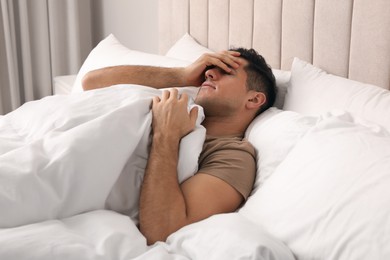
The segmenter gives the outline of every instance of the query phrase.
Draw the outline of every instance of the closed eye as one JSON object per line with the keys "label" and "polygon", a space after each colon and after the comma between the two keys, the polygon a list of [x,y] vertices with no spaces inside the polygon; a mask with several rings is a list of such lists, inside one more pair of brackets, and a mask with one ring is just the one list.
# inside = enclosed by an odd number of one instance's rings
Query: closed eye
{"label": "closed eye", "polygon": [[216,68],[220,74],[225,75],[231,75],[235,74],[235,70],[230,66],[228,66],[231,70],[232,71],[228,72],[223,69],[219,67],[214,66],[210,66],[211,68],[209,69],[212,69]]}
{"label": "closed eye", "polygon": [[209,65],[211,66],[207,66],[205,70],[205,71],[213,69],[217,66],[213,65]]}
{"label": "closed eye", "polygon": [[207,66],[204,72],[205,77],[205,81],[207,79],[206,72],[209,70],[211,70],[214,69],[219,71],[217,72],[221,75],[232,75],[232,76],[236,74],[236,70],[230,66],[228,66],[231,70],[232,71],[228,72],[219,67],[218,67],[214,65],[209,65],[211,66]]}

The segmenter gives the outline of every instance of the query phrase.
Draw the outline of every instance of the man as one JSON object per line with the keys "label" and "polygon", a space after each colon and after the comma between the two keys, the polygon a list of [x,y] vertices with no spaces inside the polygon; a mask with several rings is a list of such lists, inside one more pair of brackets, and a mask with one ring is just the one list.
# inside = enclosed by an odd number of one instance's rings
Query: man
{"label": "man", "polygon": [[190,65],[184,68],[164,68],[141,66],[122,66],[105,68],[88,73],[83,80],[83,86],[85,90],[126,83],[146,85],[156,88],[191,86],[200,86],[195,102],[204,108],[205,116],[203,123],[207,136],[199,161],[199,172],[181,184],[178,183],[177,176],[178,151],[181,138],[193,130],[198,111],[195,107],[188,114],[187,107],[188,98],[186,94],[179,96],[177,89],[163,92],[162,96],[154,98],[152,104],[152,121],[153,137],[148,161],[141,190],[139,216],[141,232],[145,235],[149,244],[166,239],[170,234],[184,226],[206,218],[215,214],[235,211],[245,200],[251,192],[256,172],[254,148],[243,137],[246,129],[255,116],[272,105],[276,97],[275,78],[265,60],[252,49],[241,48],[218,53],[206,54]]}

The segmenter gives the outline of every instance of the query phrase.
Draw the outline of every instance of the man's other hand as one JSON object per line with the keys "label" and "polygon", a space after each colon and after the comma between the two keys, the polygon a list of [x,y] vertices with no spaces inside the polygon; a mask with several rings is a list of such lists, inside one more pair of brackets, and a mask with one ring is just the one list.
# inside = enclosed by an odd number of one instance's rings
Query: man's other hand
{"label": "man's other hand", "polygon": [[188,95],[184,93],[180,96],[178,94],[178,90],[174,88],[169,91],[164,90],[161,97],[153,97],[152,110],[153,118],[152,125],[154,137],[172,138],[172,141],[180,141],[180,139],[189,133],[194,129],[198,113],[198,108],[194,107],[189,113],[187,108],[188,104]]}

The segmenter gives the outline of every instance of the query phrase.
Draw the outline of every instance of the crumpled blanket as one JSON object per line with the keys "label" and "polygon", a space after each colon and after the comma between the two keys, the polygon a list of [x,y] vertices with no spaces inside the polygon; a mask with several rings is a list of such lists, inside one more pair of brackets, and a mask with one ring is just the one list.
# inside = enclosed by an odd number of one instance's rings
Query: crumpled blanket
{"label": "crumpled blanket", "polygon": [[[151,112],[150,108],[152,97],[161,94],[161,90],[138,85],[118,85],[113,87],[64,96],[50,96],[37,101],[29,102],[9,114],[0,117],[0,207],[2,212],[0,216],[0,228],[11,227],[48,220],[68,217],[84,212],[100,209],[109,209],[125,213],[136,221],[138,213],[138,202],[139,190],[147,160],[151,128]],[[183,138],[181,142],[178,170],[178,178],[180,183],[196,172],[198,157],[202,149],[206,130],[200,125],[204,115],[200,107],[195,130]],[[190,100],[189,109],[195,105]]]}

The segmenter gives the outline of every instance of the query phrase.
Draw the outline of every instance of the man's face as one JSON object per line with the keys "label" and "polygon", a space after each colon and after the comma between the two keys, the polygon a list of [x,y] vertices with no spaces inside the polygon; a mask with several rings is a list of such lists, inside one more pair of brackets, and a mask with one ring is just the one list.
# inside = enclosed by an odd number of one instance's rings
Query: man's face
{"label": "man's face", "polygon": [[228,116],[241,111],[245,105],[248,91],[246,86],[247,74],[244,68],[248,63],[247,61],[241,58],[242,62],[239,68],[235,69],[228,73],[218,67],[211,68],[205,72],[205,80],[200,89],[196,98],[195,102],[203,107],[206,116]]}

